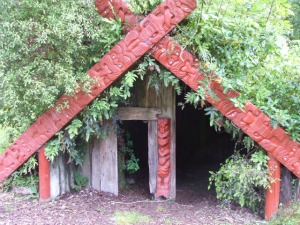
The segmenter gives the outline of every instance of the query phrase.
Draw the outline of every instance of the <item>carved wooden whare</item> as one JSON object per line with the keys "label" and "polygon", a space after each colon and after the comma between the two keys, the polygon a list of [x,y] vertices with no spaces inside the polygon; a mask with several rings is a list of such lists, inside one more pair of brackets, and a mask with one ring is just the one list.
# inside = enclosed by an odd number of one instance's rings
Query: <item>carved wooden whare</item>
{"label": "carved wooden whare", "polygon": [[[178,23],[188,15],[196,6],[196,0],[167,0],[162,3],[151,13],[146,17],[118,43],[97,63],[87,72],[90,76],[97,79],[98,83],[93,86],[90,94],[85,93],[80,89],[73,97],[67,96],[62,96],[55,104],[55,106],[49,109],[36,120],[9,148],[4,151],[0,157],[0,182],[4,180],[22,164],[57,132],[64,126],[78,113],[130,67],[136,61],[152,47]],[[69,107],[63,109],[60,113],[56,112],[56,106],[63,104],[66,100],[69,101]],[[104,3],[107,1],[100,1]]]}
{"label": "carved wooden whare", "polygon": [[170,172],[171,166],[171,162],[170,158],[171,154],[170,150],[171,138],[171,122],[169,118],[159,118],[157,119],[158,131],[158,164],[157,179],[156,198],[164,196],[162,197],[168,198],[170,193],[170,180],[171,176]]}
{"label": "carved wooden whare", "polygon": [[[205,74],[199,71],[199,61],[191,54],[170,38],[163,38],[170,30],[193,10],[196,6],[196,0],[168,0],[159,5],[156,9],[140,22],[142,17],[134,14],[129,10],[125,2],[121,0],[96,0],[96,5],[100,14],[109,18],[115,18],[111,10],[113,8],[116,15],[126,24],[124,31],[129,33],[116,45],[93,67],[87,73],[92,77],[96,78],[99,82],[92,87],[91,93],[87,94],[80,90],[72,97],[64,95],[56,102],[55,106],[49,109],[32,124],[0,157],[0,182],[4,180],[22,164],[57,132],[62,128],[79,112],[121,75],[139,58],[148,51],[156,59],[188,85],[196,92]],[[231,91],[225,94],[223,89],[218,81],[212,81],[210,88],[217,97],[217,99],[207,94],[206,100],[214,106],[223,114],[232,121],[254,140],[296,175],[300,178],[300,144],[291,140],[290,136],[280,127],[272,128],[270,124],[270,120],[264,113],[248,101],[244,110],[235,107],[229,98],[238,97],[238,93]],[[157,185],[157,196],[168,196],[170,165],[170,154],[166,152],[167,146],[160,140],[158,180]],[[60,113],[56,111],[56,107],[69,100],[69,108],[64,108]],[[164,129],[165,135],[169,132],[164,128],[160,129]]]}
{"label": "carved wooden whare", "polygon": [[[290,136],[280,127],[273,128],[270,124],[270,118],[250,102],[247,102],[244,110],[237,108],[230,99],[238,96],[240,94],[231,90],[225,94],[224,91],[219,82],[213,80],[210,86],[210,88],[217,97],[217,99],[207,94],[206,100],[219,110],[224,115],[231,120],[256,142],[262,146],[265,150],[269,152],[279,161],[297,176],[300,177],[300,145],[298,142],[292,141]],[[151,55],[195,91],[196,91],[204,78],[204,73],[200,72],[199,69],[200,62],[190,53],[179,45],[176,41],[169,37],[165,37],[150,50]],[[118,4],[121,4],[123,9],[127,8],[125,14],[130,15],[131,21],[134,14],[129,11],[128,7],[124,7],[125,3],[121,0],[119,0],[112,6],[117,12]],[[101,4],[98,3],[99,13],[104,12],[101,9]],[[120,19],[125,22],[125,17],[120,16]],[[101,14],[102,16],[106,16],[105,14]]]}

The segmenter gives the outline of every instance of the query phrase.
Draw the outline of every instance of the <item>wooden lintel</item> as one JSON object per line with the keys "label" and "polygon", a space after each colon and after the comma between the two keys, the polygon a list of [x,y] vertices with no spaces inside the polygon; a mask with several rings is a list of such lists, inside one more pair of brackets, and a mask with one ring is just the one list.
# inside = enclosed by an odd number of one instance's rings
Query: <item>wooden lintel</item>
{"label": "wooden lintel", "polygon": [[161,109],[155,108],[150,108],[132,107],[119,107],[117,111],[117,115],[118,115],[120,120],[157,120],[157,115],[161,114]]}

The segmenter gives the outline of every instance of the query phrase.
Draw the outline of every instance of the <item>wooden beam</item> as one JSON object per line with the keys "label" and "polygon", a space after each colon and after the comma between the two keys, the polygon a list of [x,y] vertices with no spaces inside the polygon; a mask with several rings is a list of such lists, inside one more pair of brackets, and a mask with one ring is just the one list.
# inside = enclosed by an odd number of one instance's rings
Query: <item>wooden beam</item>
{"label": "wooden beam", "polygon": [[45,154],[45,146],[43,145],[38,153],[39,174],[39,191],[40,199],[42,200],[46,200],[50,199],[50,163],[46,157]]}
{"label": "wooden beam", "polygon": [[155,121],[149,121],[148,124],[148,155],[149,175],[149,185],[150,193],[154,196],[155,196],[156,190],[157,178],[158,158],[158,151],[157,132],[157,122]]}
{"label": "wooden beam", "polygon": [[132,107],[119,107],[117,111],[117,114],[120,120],[146,120],[150,121],[153,120],[157,120],[157,115],[161,114],[161,109],[155,108],[150,108]]}
{"label": "wooden beam", "polygon": [[273,180],[274,178],[274,182],[270,183],[270,187],[266,192],[265,214],[265,219],[268,220],[272,219],[272,218],[277,211],[279,206],[280,188],[280,162],[276,160],[272,154],[268,152],[269,162],[268,160],[269,175]]}

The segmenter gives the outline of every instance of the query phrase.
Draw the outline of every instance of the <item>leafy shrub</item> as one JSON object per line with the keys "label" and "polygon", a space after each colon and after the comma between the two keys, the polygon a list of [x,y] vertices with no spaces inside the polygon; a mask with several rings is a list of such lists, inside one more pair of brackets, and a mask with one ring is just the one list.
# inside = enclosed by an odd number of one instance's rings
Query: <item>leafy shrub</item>
{"label": "leafy shrub", "polygon": [[74,185],[72,185],[72,188],[77,191],[79,191],[79,190],[87,185],[89,180],[88,179],[87,177],[83,176],[80,172],[76,171],[74,174]]}
{"label": "leafy shrub", "polygon": [[268,169],[267,164],[268,158],[262,150],[261,150],[254,153],[249,156],[240,154],[239,152],[235,152],[231,157],[229,157],[217,172],[210,172],[210,176],[209,181],[210,182],[209,189],[214,185],[216,190],[218,200],[219,199],[228,202],[235,202],[242,206],[247,206],[256,211],[260,209],[262,205],[264,199],[259,191],[261,188],[265,189],[269,187],[268,173]]}
{"label": "leafy shrub", "polygon": [[38,180],[37,167],[38,163],[35,157],[30,157],[26,163],[25,163],[7,179],[4,183],[4,188],[7,192],[9,190],[14,186],[29,187],[33,190],[36,190],[38,186],[39,178]]}
{"label": "leafy shrub", "polygon": [[121,151],[124,155],[126,159],[125,164],[125,168],[124,168],[127,172],[131,174],[136,172],[140,169],[139,164],[138,165],[139,160],[134,154],[133,147],[133,143],[130,137],[129,133],[127,133],[125,139],[125,145],[120,148],[119,151]]}

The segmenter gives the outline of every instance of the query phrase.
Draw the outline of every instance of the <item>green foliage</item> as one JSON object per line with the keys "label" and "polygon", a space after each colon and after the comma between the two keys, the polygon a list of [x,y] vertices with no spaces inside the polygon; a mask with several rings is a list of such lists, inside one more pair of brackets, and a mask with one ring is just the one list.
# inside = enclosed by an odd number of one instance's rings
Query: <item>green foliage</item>
{"label": "green foliage", "polygon": [[72,188],[77,191],[78,191],[84,187],[88,184],[88,178],[82,175],[80,172],[76,171],[74,174],[74,182],[75,182],[73,186],[72,184]]}
{"label": "green foliage", "polygon": [[138,165],[139,160],[134,154],[133,147],[133,143],[131,139],[130,140],[130,135],[131,134],[127,133],[125,139],[125,145],[120,148],[119,151],[120,151],[124,154],[126,159],[125,164],[125,170],[129,173],[131,174],[136,172],[140,169],[139,164]]}
{"label": "green foliage", "polygon": [[215,107],[208,107],[204,109],[206,111],[205,115],[208,115],[210,118],[210,126],[213,126],[215,123],[215,119],[218,115],[219,117],[219,113]]}
{"label": "green foliage", "polygon": [[0,127],[0,154],[8,147],[9,143],[8,138],[6,134],[6,129]]}
{"label": "green foliage", "polygon": [[298,40],[300,40],[300,2],[297,0],[289,0],[290,4],[292,5],[291,10],[293,11],[293,15],[289,18],[293,26],[293,32],[291,36],[291,39]]}
{"label": "green foliage", "polygon": [[126,3],[128,4],[131,11],[138,14],[147,14],[152,11],[156,6],[162,2],[162,0],[142,0],[144,1],[136,0],[127,0]]}
{"label": "green foliage", "polygon": [[59,151],[61,148],[63,137],[63,132],[59,131],[61,132],[56,133],[57,138],[55,138],[50,141],[46,143],[45,154],[48,160],[53,162],[56,156],[58,156],[59,152]]}
{"label": "green foliage", "polygon": [[172,85],[177,94],[180,95],[182,91],[182,89],[180,85],[179,79],[176,77],[169,71],[164,67],[163,67],[156,62],[153,58],[148,58],[150,57],[146,56],[144,62],[145,66],[143,67],[147,66],[148,68],[148,72],[150,73],[150,77],[148,85],[148,87],[153,87],[156,91],[158,94],[163,84],[166,88],[170,85]]}
{"label": "green foliage", "polygon": [[46,108],[51,107],[57,98],[63,93],[72,94],[80,85],[84,90],[88,90],[91,80],[86,74],[87,70],[105,54],[121,37],[121,23],[102,18],[96,12],[93,2],[82,0],[77,1],[65,0],[26,0],[18,1],[2,0],[1,4],[0,27],[1,31],[0,38],[0,77],[1,81],[0,88],[1,93],[0,100],[0,107],[1,123],[13,127],[21,132],[41,114]]}
{"label": "green foliage", "polygon": [[36,190],[38,186],[38,177],[36,169],[38,164],[36,158],[34,157],[30,157],[26,163],[25,163],[4,182],[4,189],[7,191],[13,187],[13,186],[30,187],[36,194],[37,192]]}
{"label": "green foliage", "polygon": [[259,188],[265,189],[269,187],[268,176],[268,171],[267,164],[268,158],[262,150],[260,150],[252,154],[248,157],[237,152],[227,159],[226,158],[225,164],[221,165],[220,171],[214,172],[210,171],[210,175],[209,182],[210,182],[209,189],[214,185],[216,189],[217,198],[226,202],[235,202],[242,206],[247,206],[256,211],[262,208],[263,198],[259,192]]}
{"label": "green foliage", "polygon": [[76,119],[74,119],[69,126],[66,127],[66,131],[68,132],[70,139],[73,139],[77,134],[78,136],[79,130],[79,128],[83,127],[82,126],[82,122],[80,120]]}

